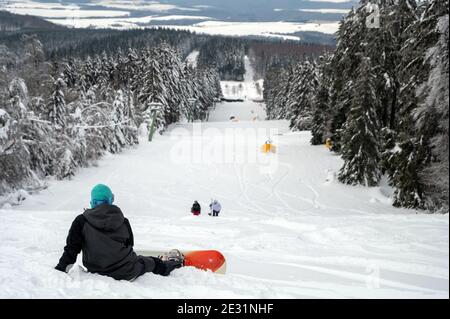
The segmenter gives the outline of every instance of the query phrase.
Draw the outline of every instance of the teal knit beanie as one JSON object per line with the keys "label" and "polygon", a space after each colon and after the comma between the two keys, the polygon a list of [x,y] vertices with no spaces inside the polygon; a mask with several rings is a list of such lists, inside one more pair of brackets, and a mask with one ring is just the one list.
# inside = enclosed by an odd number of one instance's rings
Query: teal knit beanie
{"label": "teal knit beanie", "polygon": [[114,196],[111,190],[108,186],[102,184],[98,184],[92,189],[91,194],[91,198],[90,205],[91,203],[91,208],[94,208],[102,204],[107,204],[111,205],[114,201]]}

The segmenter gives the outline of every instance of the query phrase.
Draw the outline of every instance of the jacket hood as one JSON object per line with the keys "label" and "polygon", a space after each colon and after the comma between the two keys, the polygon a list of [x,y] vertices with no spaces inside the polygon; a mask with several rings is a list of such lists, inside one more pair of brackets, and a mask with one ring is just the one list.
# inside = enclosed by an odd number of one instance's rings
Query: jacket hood
{"label": "jacket hood", "polygon": [[98,229],[106,231],[112,231],[116,230],[121,227],[124,223],[125,218],[119,207],[112,205],[104,204],[95,208],[86,210],[83,214],[89,224],[93,226]]}

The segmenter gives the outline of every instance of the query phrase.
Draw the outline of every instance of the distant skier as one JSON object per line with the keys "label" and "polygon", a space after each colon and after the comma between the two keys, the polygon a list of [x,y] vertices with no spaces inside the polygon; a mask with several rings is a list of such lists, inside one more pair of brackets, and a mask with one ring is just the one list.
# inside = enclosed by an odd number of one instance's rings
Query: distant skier
{"label": "distant skier", "polygon": [[258,114],[256,112],[256,115],[254,110],[251,110],[252,121],[259,121],[260,119]]}
{"label": "distant skier", "polygon": [[212,213],[208,214],[214,217],[218,217],[220,212],[222,208],[220,202],[219,204],[218,200],[213,200],[211,204],[209,206],[211,210],[211,212]]}
{"label": "distant skier", "polygon": [[74,220],[68,234],[67,241],[64,252],[55,269],[68,273],[76,261],[78,254],[83,250],[83,264],[89,272],[111,277],[117,280],[127,280],[131,281],[148,272],[164,276],[168,276],[173,270],[182,266],[182,259],[163,261],[159,258],[139,256],[133,251],[134,241],[133,233],[129,221],[124,216],[119,207],[112,205],[115,197],[109,187],[99,184],[92,189],[90,202],[91,208],[86,210]]}
{"label": "distant skier", "polygon": [[201,213],[201,208],[200,204],[196,201],[194,201],[194,203],[191,209],[191,213],[196,216],[199,216]]}

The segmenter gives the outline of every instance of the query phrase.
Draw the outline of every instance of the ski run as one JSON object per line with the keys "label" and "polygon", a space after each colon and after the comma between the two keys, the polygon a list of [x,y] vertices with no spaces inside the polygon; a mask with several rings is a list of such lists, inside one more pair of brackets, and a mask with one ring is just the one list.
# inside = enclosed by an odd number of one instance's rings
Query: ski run
{"label": "ski run", "polygon": [[[322,146],[310,146],[310,132],[290,132],[287,121],[254,121],[254,113],[264,118],[264,104],[248,101],[219,104],[210,116],[209,122],[172,125],[169,132],[150,143],[142,139],[140,145],[117,155],[106,156],[97,166],[83,169],[70,181],[50,181],[48,189],[28,197],[20,206],[4,206],[0,211],[0,298],[449,298],[449,215],[430,215],[392,207],[389,196],[391,191],[387,186],[368,188],[347,186],[335,181],[334,176],[342,165],[342,160]],[[77,266],[68,275],[52,269],[58,261],[72,220],[88,206],[90,189],[99,182],[108,184],[115,194],[116,200],[133,227],[136,249],[216,249],[224,253],[228,264],[227,275],[220,275],[201,271],[188,267],[174,271],[168,278],[148,273],[133,282],[125,282],[84,272]],[[212,197],[222,202],[223,210],[219,219],[207,215],[207,206]],[[277,154],[262,154],[259,149],[269,134],[277,148]],[[203,208],[202,216],[193,216],[188,212],[193,200],[198,200]],[[238,121],[229,121],[233,115]]]}

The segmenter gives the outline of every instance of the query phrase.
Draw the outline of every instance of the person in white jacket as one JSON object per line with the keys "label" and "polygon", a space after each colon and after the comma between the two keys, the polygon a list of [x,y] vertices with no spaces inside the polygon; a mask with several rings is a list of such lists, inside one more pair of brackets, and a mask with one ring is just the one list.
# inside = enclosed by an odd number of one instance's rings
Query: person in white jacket
{"label": "person in white jacket", "polygon": [[218,217],[219,214],[222,208],[220,203],[216,200],[213,200],[211,204],[209,206],[211,210],[210,216],[212,214],[213,217]]}

